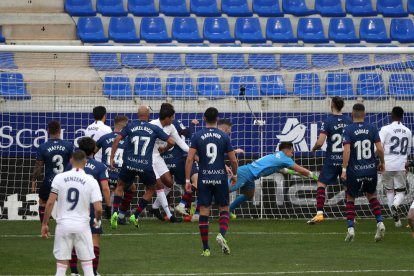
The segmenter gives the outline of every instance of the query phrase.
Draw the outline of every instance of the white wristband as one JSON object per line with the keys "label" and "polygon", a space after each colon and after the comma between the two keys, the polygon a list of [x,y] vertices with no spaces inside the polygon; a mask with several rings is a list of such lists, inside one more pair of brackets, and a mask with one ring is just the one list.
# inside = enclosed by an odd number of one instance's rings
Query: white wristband
{"label": "white wristband", "polygon": [[232,177],[237,177],[237,173],[236,175],[232,175]]}
{"label": "white wristband", "polygon": [[342,172],[346,172],[347,170],[347,168],[346,167],[342,167]]}
{"label": "white wristband", "polygon": [[185,181],[186,183],[190,183],[191,182],[190,179],[186,179]]}
{"label": "white wristband", "polygon": [[94,228],[96,228],[97,229],[101,227],[101,220],[96,220],[98,219],[94,218]]}
{"label": "white wristband", "polygon": [[310,171],[308,175],[309,178],[313,178],[314,176],[313,172]]}

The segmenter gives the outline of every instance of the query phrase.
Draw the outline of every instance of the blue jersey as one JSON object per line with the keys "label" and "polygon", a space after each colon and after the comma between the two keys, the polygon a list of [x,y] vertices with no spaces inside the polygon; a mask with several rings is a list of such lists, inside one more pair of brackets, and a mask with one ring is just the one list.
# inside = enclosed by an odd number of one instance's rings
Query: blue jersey
{"label": "blue jersey", "polygon": [[[101,136],[97,142],[97,146],[102,149],[102,161],[105,165],[110,166],[110,157],[113,143],[118,134],[119,133],[113,132],[112,132],[102,136]],[[124,150],[127,146],[127,141],[122,139],[119,143],[119,145],[114,157],[115,167],[116,168],[120,169],[122,167]]]}
{"label": "blue jersey", "polygon": [[140,120],[130,123],[125,127],[123,129],[120,134],[125,138],[127,138],[128,147],[124,151],[124,157],[123,162],[130,166],[134,168],[139,168],[152,167],[152,157],[154,145],[157,138],[166,141],[169,139],[169,135],[168,135],[159,127],[155,125],[149,123],[145,121],[138,121]]}
{"label": "blue jersey", "polygon": [[342,155],[343,151],[342,140],[343,129],[348,125],[352,124],[352,120],[348,116],[342,115],[338,115],[330,114],[325,120],[322,124],[320,132],[326,134],[327,138],[326,158],[325,162],[337,166],[341,166],[342,162]]}
{"label": "blue jersey", "polygon": [[[107,167],[103,163],[91,158],[88,158],[86,164],[84,168],[85,173],[91,175],[97,180],[100,185],[101,181],[108,180],[108,174]],[[66,171],[68,171],[72,169],[72,164],[69,163],[67,167],[66,166]]]}
{"label": "blue jersey", "polygon": [[[176,168],[179,163],[185,162],[186,156],[187,156],[187,152],[183,151],[179,146],[175,146],[170,149],[170,150],[166,152],[161,155],[165,162],[168,168]],[[177,131],[181,137],[190,138],[192,134],[192,128],[186,128],[182,123],[179,119],[173,122],[173,124],[176,127]]]}
{"label": "blue jersey", "polygon": [[43,161],[45,166],[45,172],[44,183],[51,182],[56,174],[63,172],[69,161],[73,152],[74,148],[73,144],[63,140],[59,139],[49,139],[48,141],[40,145],[37,151],[37,156],[36,160]]}
{"label": "blue jersey", "polygon": [[374,144],[380,141],[379,132],[374,126],[367,123],[353,123],[345,128],[343,134],[343,141],[344,145],[349,143],[351,151],[350,156],[347,173],[352,173],[355,177],[377,175],[376,160],[374,149]]}
{"label": "blue jersey", "polygon": [[295,164],[295,162],[281,151],[271,154],[267,155],[257,160],[252,163],[247,165],[252,174],[257,178],[270,175],[280,170],[280,169],[293,167]]}
{"label": "blue jersey", "polygon": [[191,147],[197,150],[199,158],[199,178],[220,179],[227,179],[227,173],[225,167],[225,154],[234,150],[233,149],[230,140],[227,134],[220,130],[216,128],[206,128],[202,130],[195,133],[191,141]]}

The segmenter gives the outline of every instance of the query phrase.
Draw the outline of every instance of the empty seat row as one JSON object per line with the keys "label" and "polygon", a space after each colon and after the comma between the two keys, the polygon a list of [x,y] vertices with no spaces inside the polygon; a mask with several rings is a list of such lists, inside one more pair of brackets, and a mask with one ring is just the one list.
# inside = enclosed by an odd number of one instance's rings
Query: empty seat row
{"label": "empty seat row", "polygon": [[0,72],[0,97],[7,100],[27,100],[31,98],[26,88],[26,84],[24,82],[22,73]]}
{"label": "empty seat row", "polygon": [[236,40],[246,43],[263,43],[267,41],[278,43],[294,43],[300,40],[306,43],[326,43],[331,40],[337,43],[357,43],[361,40],[372,43],[388,43],[392,40],[402,43],[414,42],[414,25],[412,19],[391,19],[390,35],[389,37],[383,18],[365,18],[361,20],[359,28],[359,37],[355,29],[354,21],[350,18],[334,18],[330,19],[328,35],[325,34],[321,18],[300,18],[297,25],[297,36],[294,34],[290,18],[268,18],[266,26],[266,33],[263,35],[259,18],[237,18],[235,25],[234,37],[230,31],[230,27],[227,18],[205,18],[203,29],[203,36],[200,35],[196,19],[192,17],[178,17],[173,20],[171,35],[169,36],[165,20],[160,17],[148,17],[142,18],[140,26],[140,37],[138,37],[133,17],[111,17],[109,25],[109,37],[105,34],[101,17],[80,17],[77,26],[78,37],[85,43],[103,43],[112,40],[119,43],[136,43],[143,39],[149,43],[167,43],[173,40],[183,43],[199,43],[206,40],[212,43],[232,43]]}
{"label": "empty seat row", "polygon": [[198,16],[220,16],[222,13],[231,16],[250,16],[254,13],[260,16],[281,16],[286,13],[298,16],[305,16],[313,14],[319,14],[323,16],[336,17],[342,17],[348,14],[355,16],[374,16],[378,14],[391,17],[406,17],[410,13],[414,13],[414,0],[408,0],[406,8],[401,0],[377,0],[375,9],[371,0],[346,0],[345,9],[344,11],[341,0],[316,0],[315,5],[312,9],[306,5],[306,0],[282,0],[281,7],[278,0],[253,0],[252,9],[250,9],[247,0],[221,0],[221,8],[219,8],[216,0],[190,0],[190,4],[188,8],[185,0],[159,0],[159,10],[157,10],[154,0],[128,0],[127,10],[123,4],[123,0],[96,0],[96,11],[94,9],[91,0],[65,0],[65,11],[74,16],[89,16],[96,15],[97,12],[105,16],[124,16],[129,13],[139,16],[156,16],[160,13],[170,16],[188,16],[192,13]]}

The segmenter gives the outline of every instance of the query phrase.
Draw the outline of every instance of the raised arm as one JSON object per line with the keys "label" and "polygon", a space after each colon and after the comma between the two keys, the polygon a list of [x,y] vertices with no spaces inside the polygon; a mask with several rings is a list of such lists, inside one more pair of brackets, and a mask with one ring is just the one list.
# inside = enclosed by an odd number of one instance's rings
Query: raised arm
{"label": "raised arm", "polygon": [[296,164],[294,164],[292,168],[293,170],[302,175],[310,178],[314,178],[315,177],[313,173],[314,172],[312,172],[305,168]]}
{"label": "raised arm", "polygon": [[171,135],[175,142],[183,151],[187,152],[189,151],[189,147],[185,142],[179,135],[177,131],[176,130],[172,132]]}

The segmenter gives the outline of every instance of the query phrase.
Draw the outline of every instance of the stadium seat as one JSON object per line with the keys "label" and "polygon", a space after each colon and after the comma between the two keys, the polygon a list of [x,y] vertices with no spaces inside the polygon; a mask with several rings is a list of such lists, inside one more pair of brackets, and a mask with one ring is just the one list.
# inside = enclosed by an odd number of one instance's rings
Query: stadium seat
{"label": "stadium seat", "polygon": [[389,95],[394,97],[398,100],[406,100],[410,99],[413,100],[414,98],[414,80],[412,74],[411,74],[405,73],[407,74],[391,74],[389,78],[388,91]]}
{"label": "stadium seat", "polygon": [[[180,54],[166,54],[156,53],[158,54],[154,54],[154,64],[158,69],[165,70],[179,70],[184,68],[184,66],[182,63]],[[167,45],[158,45],[158,47],[165,46],[174,46],[176,45],[171,45],[165,44]]]}
{"label": "stadium seat", "polygon": [[253,12],[259,16],[262,17],[274,17],[283,16],[283,14],[279,6],[279,0],[253,0]]}
{"label": "stadium seat", "polygon": [[239,18],[236,20],[235,29],[235,36],[236,40],[238,40],[242,43],[264,43],[267,41],[266,40],[263,36],[261,29],[260,22],[258,18],[253,17],[251,18]]}
{"label": "stadium seat", "polygon": [[[244,56],[243,54],[218,54],[217,57],[217,63],[220,68],[229,70],[240,69],[247,69],[248,65],[245,63]],[[240,47],[240,45],[233,44],[231,45],[227,44],[225,45],[220,45],[220,47]]]}
{"label": "stadium seat", "polygon": [[109,75],[106,75],[104,79],[103,90],[103,95],[111,99],[120,100],[131,99],[132,97],[131,87],[129,77],[125,74],[113,74]]}
{"label": "stadium seat", "polygon": [[123,0],[96,0],[96,6],[97,12],[103,15],[104,16],[127,16],[128,12],[124,9],[123,2]]}
{"label": "stadium seat", "polygon": [[14,53],[10,52],[0,52],[0,69],[16,69],[18,68],[14,61]]}
{"label": "stadium seat", "polygon": [[350,18],[333,18],[330,20],[329,29],[329,39],[334,41],[337,43],[359,43],[359,39],[356,34],[353,20]]}
{"label": "stadium seat", "polygon": [[[316,68],[322,68],[339,67],[340,63],[338,54],[312,54],[311,61],[313,67]],[[316,45],[313,47],[335,47],[334,45],[330,44],[326,45]]]}
{"label": "stadium seat", "polygon": [[[213,60],[213,56],[210,54],[192,54],[188,53],[190,54],[186,54],[185,61],[186,67],[193,69],[216,69],[217,67]],[[207,45],[201,44],[197,44],[193,45],[188,45],[191,47],[208,47]]]}
{"label": "stadium seat", "polygon": [[226,96],[226,94],[222,89],[220,80],[218,76],[214,74],[210,74],[202,75],[200,74],[197,79],[197,91],[199,96],[202,97],[206,97],[210,99],[218,99],[222,98]]}
{"label": "stadium seat", "polygon": [[353,98],[355,97],[353,91],[351,76],[347,73],[328,73],[326,77],[325,94],[329,97],[339,96],[348,98]]}
{"label": "stadium seat", "polygon": [[95,10],[93,9],[92,2],[91,0],[65,0],[64,8],[67,13],[72,16],[95,16],[96,14]]}
{"label": "stadium seat", "polygon": [[384,99],[385,97],[385,90],[383,80],[381,75],[377,73],[363,73],[358,76],[357,87],[357,95],[361,96],[365,99],[370,99],[368,98],[377,99]]}
{"label": "stadium seat", "polygon": [[377,0],[377,12],[382,15],[386,17],[404,17],[408,16],[408,14],[405,10],[403,6],[403,1],[401,0]]}
{"label": "stadium seat", "polygon": [[284,80],[282,75],[262,75],[260,79],[260,92],[262,96],[269,96],[273,97],[278,96],[285,96],[287,95],[287,91],[285,85]]}
{"label": "stadium seat", "polygon": [[109,39],[119,43],[135,43],[139,42],[139,38],[137,36],[134,21],[132,17],[113,17],[110,19],[109,28]]}
{"label": "stadium seat", "polygon": [[295,75],[293,86],[293,91],[294,95],[299,97],[303,99],[310,99],[314,100],[323,98],[322,97],[319,77],[317,74],[313,73],[299,73]]}
{"label": "stadium seat", "polygon": [[229,16],[241,17],[246,16],[252,16],[252,12],[249,8],[247,0],[221,0],[221,7],[222,13],[226,14]]}
{"label": "stadium seat", "polygon": [[197,16],[206,17],[214,17],[222,15],[218,8],[216,0],[190,0],[190,7],[191,13],[193,13],[197,15]]}
{"label": "stadium seat", "polygon": [[159,7],[160,13],[162,13],[168,16],[189,16],[190,14],[189,10],[187,9],[186,2],[185,0],[160,0],[159,3]]}
{"label": "stadium seat", "polygon": [[[306,54],[282,54],[281,53],[280,58],[281,67],[285,69],[292,70],[309,69],[310,67],[307,58]],[[301,45],[283,45],[283,47],[301,47]]]}
{"label": "stadium seat", "polygon": [[260,96],[257,83],[256,77],[252,75],[234,75],[231,77],[230,84],[230,95],[236,97],[243,97],[243,95],[240,95],[240,88],[242,87],[246,88],[244,93],[246,97],[251,98],[259,98]]}
{"label": "stadium seat", "polygon": [[191,77],[187,74],[171,74],[167,76],[166,90],[167,96],[169,96],[178,99],[192,99],[196,97]]}
{"label": "stadium seat", "polygon": [[305,43],[325,43],[329,42],[324,33],[322,22],[323,21],[319,18],[300,18],[298,22],[297,35],[298,39],[303,41]]}
{"label": "stadium seat", "polygon": [[[379,69],[392,71],[399,70],[403,70],[405,69],[405,65],[402,61],[401,55],[397,54],[375,54],[374,57],[374,61],[377,63],[383,63],[388,62],[387,64],[382,64],[377,67],[381,68]],[[376,47],[390,47],[395,48],[399,46],[394,45],[379,45]],[[391,63],[390,64],[389,62],[393,62]]]}
{"label": "stadium seat", "polygon": [[203,33],[204,39],[209,41],[212,43],[230,43],[234,42],[234,38],[232,36],[231,37],[229,24],[226,18],[206,18],[204,22]]}
{"label": "stadium seat", "polygon": [[373,8],[371,0],[346,0],[346,10],[347,14],[351,14],[353,16],[364,16],[362,17],[369,16],[373,16],[377,15],[377,12]]}
{"label": "stadium seat", "polygon": [[282,0],[282,8],[284,13],[291,14],[297,16],[305,16],[310,15],[315,13],[315,11],[308,8],[306,4],[306,0]]}
{"label": "stadium seat", "polygon": [[134,94],[139,97],[145,99],[162,99],[163,97],[161,81],[159,75],[153,74],[145,75],[147,74],[138,74],[135,79],[134,90]]}
{"label": "stadium seat", "polygon": [[409,14],[414,14],[414,0],[407,0],[407,10]]}
{"label": "stadium seat", "polygon": [[[149,63],[147,54],[143,53],[121,53],[121,63],[124,68],[145,69],[153,68],[154,66],[155,65]],[[139,45],[130,45],[133,46],[141,46]]]}
{"label": "stadium seat", "polygon": [[400,42],[401,43],[410,43],[414,42],[414,25],[412,21],[413,20],[406,18],[408,19],[393,19],[391,20],[390,35],[391,40]]}
{"label": "stadium seat", "polygon": [[[355,66],[361,68],[359,69],[363,69],[363,66],[361,65],[366,65],[370,63],[370,58],[369,54],[343,54],[343,65],[349,67],[353,67]],[[346,47],[367,47],[364,45],[346,45]]]}
{"label": "stadium seat", "polygon": [[22,73],[16,73],[0,72],[0,96],[6,100],[27,100],[31,99],[26,88],[26,84],[24,82]]}
{"label": "stadium seat", "polygon": [[5,38],[2,34],[1,29],[0,30],[0,43],[5,43],[6,39]]}
{"label": "stadium seat", "polygon": [[[120,69],[122,68],[121,64],[118,61],[117,54],[115,53],[90,53],[89,57],[91,66],[92,67],[99,71],[108,71]],[[111,47],[111,45],[99,45],[102,47]]]}
{"label": "stadium seat", "polygon": [[[278,69],[278,65],[276,63],[276,59],[274,54],[249,54],[248,62],[250,66],[252,69],[263,70],[274,70]],[[270,45],[255,45],[252,47],[273,47]]]}
{"label": "stadium seat", "polygon": [[149,16],[157,16],[160,14],[159,13],[155,6],[154,0],[128,0],[128,11],[134,15],[135,16],[144,16],[142,17]]}
{"label": "stadium seat", "polygon": [[269,18],[267,22],[266,29],[266,39],[277,43],[295,43],[298,41],[293,32],[291,22],[289,18]]}
{"label": "stadium seat", "polygon": [[77,33],[80,40],[84,43],[103,43],[108,42],[108,37],[105,35],[102,22],[100,17],[80,17],[77,23]]}
{"label": "stadium seat", "polygon": [[200,43],[204,40],[200,37],[200,34],[198,28],[196,19],[193,17],[189,17],[185,18],[174,18],[172,26],[172,39],[183,43]]}
{"label": "stadium seat", "polygon": [[167,43],[172,41],[172,40],[168,35],[168,34],[164,18],[160,17],[145,17],[141,19],[140,33],[141,39],[142,39],[149,43]]}
{"label": "stadium seat", "polygon": [[341,0],[316,0],[315,3],[315,11],[321,15],[321,16],[332,17],[342,17],[346,15],[345,11],[343,10]]}
{"label": "stadium seat", "polygon": [[360,38],[361,40],[365,40],[366,42],[377,43],[388,43],[391,41],[389,40],[384,22],[385,21],[381,18],[362,18],[360,24]]}

